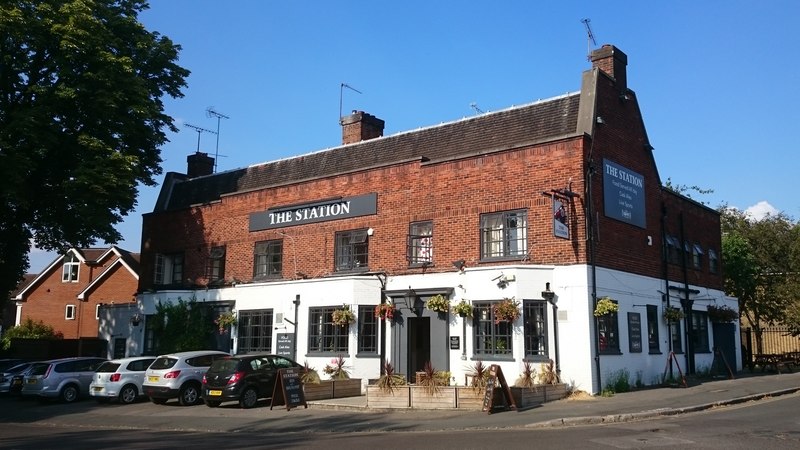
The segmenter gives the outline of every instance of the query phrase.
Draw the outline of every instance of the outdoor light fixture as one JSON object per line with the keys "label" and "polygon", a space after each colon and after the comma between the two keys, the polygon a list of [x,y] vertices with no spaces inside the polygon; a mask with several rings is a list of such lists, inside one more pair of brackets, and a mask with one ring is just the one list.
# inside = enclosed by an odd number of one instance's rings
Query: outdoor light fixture
{"label": "outdoor light fixture", "polygon": [[416,316],[419,317],[422,315],[424,305],[417,295],[416,291],[409,286],[409,289],[405,292],[404,297],[404,301],[406,306],[409,310],[413,311]]}
{"label": "outdoor light fixture", "polygon": [[596,123],[599,124],[605,124],[605,120],[600,116],[599,115],[596,119]]}
{"label": "outdoor light fixture", "polygon": [[461,259],[460,260],[454,261],[452,263],[455,268],[463,272],[465,268],[465,260]]}

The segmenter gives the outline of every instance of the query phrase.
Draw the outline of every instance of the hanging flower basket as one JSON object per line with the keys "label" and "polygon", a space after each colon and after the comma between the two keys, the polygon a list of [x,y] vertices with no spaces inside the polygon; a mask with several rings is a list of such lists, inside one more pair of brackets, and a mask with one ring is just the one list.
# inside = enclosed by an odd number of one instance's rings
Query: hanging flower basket
{"label": "hanging flower basket", "polygon": [[349,326],[350,324],[355,322],[355,315],[348,305],[343,305],[343,307],[339,309],[334,310],[332,316],[332,320],[334,324],[342,327]]}
{"label": "hanging flower basket", "polygon": [[392,320],[396,309],[394,305],[389,303],[381,303],[375,307],[375,311],[374,313],[375,317],[381,320]]}
{"label": "hanging flower basket", "polygon": [[675,307],[665,307],[663,314],[664,319],[668,322],[677,322],[683,319],[684,317],[683,311],[679,308]]}
{"label": "hanging flower basket", "polygon": [[462,299],[459,303],[453,306],[453,311],[461,317],[472,317],[473,313],[472,307],[467,301]]}
{"label": "hanging flower basket", "polygon": [[520,315],[519,302],[512,298],[507,298],[499,302],[493,304],[492,308],[494,316],[494,321],[496,325],[502,322],[506,322],[513,323]]}
{"label": "hanging flower basket", "polygon": [[708,314],[709,318],[712,322],[721,323],[726,323],[736,321],[739,317],[739,313],[731,308],[727,306],[723,305],[719,306],[715,305],[709,305],[707,309]]}
{"label": "hanging flower basket", "polygon": [[618,312],[620,306],[609,297],[601,297],[597,302],[596,307],[594,311],[594,316],[599,317],[609,314]]}
{"label": "hanging flower basket", "polygon": [[425,305],[426,308],[432,311],[437,312],[444,313],[448,312],[450,305],[450,301],[440,293],[429,298]]}
{"label": "hanging flower basket", "polygon": [[224,312],[219,315],[214,321],[218,328],[219,334],[224,334],[227,328],[237,323],[237,318],[235,312]]}

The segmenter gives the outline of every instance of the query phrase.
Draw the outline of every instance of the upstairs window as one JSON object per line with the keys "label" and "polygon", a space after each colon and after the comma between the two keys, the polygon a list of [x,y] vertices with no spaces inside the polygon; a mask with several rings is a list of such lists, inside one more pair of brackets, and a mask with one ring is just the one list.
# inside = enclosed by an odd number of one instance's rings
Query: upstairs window
{"label": "upstairs window", "polygon": [[682,255],[680,241],[675,237],[670,235],[666,235],[666,258],[668,263],[675,264],[680,264]]}
{"label": "upstairs window", "polygon": [[719,269],[719,260],[717,254],[714,249],[709,249],[709,271],[712,273],[718,273]]}
{"label": "upstairs window", "polygon": [[77,282],[79,273],[80,261],[75,254],[70,252],[69,254],[65,255],[63,267],[62,272],[62,282]]}
{"label": "upstairs window", "polygon": [[424,222],[418,222],[410,224],[408,239],[408,258],[409,264],[413,266],[422,265],[431,265],[433,262],[433,242],[432,238],[433,226],[433,222],[428,221]]}
{"label": "upstairs window", "polygon": [[65,319],[68,320],[75,320],[76,318],[76,306],[73,304],[67,304],[65,308]]}
{"label": "upstairs window", "polygon": [[282,240],[271,240],[269,241],[263,241],[255,243],[254,262],[254,278],[279,278],[282,274],[282,252],[283,244]]}
{"label": "upstairs window", "polygon": [[341,271],[368,270],[368,238],[367,229],[335,233],[335,271]]}
{"label": "upstairs window", "polygon": [[481,259],[492,259],[516,257],[524,257],[527,253],[527,213],[524,209],[490,214],[483,214],[480,219],[481,235]]}
{"label": "upstairs window", "polygon": [[704,253],[702,247],[698,244],[694,244],[692,247],[692,257],[693,267],[698,270],[702,269],[702,261]]}
{"label": "upstairs window", "polygon": [[207,272],[209,282],[212,283],[224,280],[225,262],[225,258],[226,250],[224,246],[215,246],[217,247],[212,247],[209,256],[209,260]]}
{"label": "upstairs window", "polygon": [[171,254],[156,254],[154,277],[154,284],[159,285],[174,285],[181,284],[183,280],[183,275],[184,257],[183,253],[173,253]]}

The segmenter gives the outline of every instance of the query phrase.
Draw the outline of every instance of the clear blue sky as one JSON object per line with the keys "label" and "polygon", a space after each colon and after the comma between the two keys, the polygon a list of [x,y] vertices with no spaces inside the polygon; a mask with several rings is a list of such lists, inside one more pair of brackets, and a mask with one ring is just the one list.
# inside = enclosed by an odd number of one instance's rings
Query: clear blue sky
{"label": "clear blue sky", "polygon": [[[338,123],[341,82],[361,91],[344,90],[342,111],[364,110],[386,121],[386,135],[454,120],[475,114],[471,104],[486,112],[580,90],[581,72],[587,69],[587,35],[581,19],[588,17],[598,45],[614,44],[628,55],[628,84],[637,94],[662,181],[714,190],[714,194],[693,197],[715,207],[724,202],[741,209],[782,211],[797,219],[800,214],[797,180],[800,163],[797,134],[800,115],[800,38],[798,34],[799,1],[555,1],[367,1],[151,0],[151,8],[139,17],[148,29],[164,34],[183,47],[179,63],[191,71],[184,99],[165,99],[166,110],[180,129],[162,149],[163,171],[185,172],[187,156],[197,150],[198,134],[184,123],[216,131],[217,120],[206,115],[209,106],[231,118],[220,120],[218,171],[222,171],[338,146],[342,135]],[[137,210],[119,227],[125,239],[118,244],[129,251],[140,252],[141,215],[153,209],[159,187],[141,189]],[[33,251],[30,272],[39,272],[56,256]],[[213,155],[217,150],[215,134],[200,133],[200,150]]]}

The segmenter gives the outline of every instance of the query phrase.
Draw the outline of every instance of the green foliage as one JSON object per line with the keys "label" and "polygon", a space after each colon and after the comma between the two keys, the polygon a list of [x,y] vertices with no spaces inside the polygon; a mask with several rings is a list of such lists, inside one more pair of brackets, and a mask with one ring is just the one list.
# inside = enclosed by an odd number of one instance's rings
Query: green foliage
{"label": "green foliage", "polygon": [[332,358],[331,364],[327,364],[323,369],[324,373],[329,376],[330,379],[337,379],[342,380],[350,378],[349,369],[345,364],[344,356],[340,355],[333,359]]}
{"label": "green foliage", "polygon": [[597,300],[596,307],[594,311],[594,316],[599,317],[603,316],[608,314],[617,312],[619,308],[618,304],[609,297],[602,297]]}
{"label": "green foliage", "polygon": [[43,339],[63,339],[63,333],[54,331],[53,327],[44,323],[43,321],[34,322],[31,318],[28,318],[19,325],[12,327],[4,332],[0,344],[3,350],[7,350],[11,347],[11,338]]}
{"label": "green foliage", "polygon": [[606,385],[600,395],[607,396],[606,393],[612,393],[610,394],[618,393],[629,392],[631,388],[630,383],[630,375],[627,369],[621,369],[606,375],[605,379],[606,381]]}
{"label": "green foliage", "polygon": [[429,310],[436,312],[440,312],[444,313],[448,312],[450,307],[450,303],[449,299],[440,294],[432,295],[425,304],[425,307]]}
{"label": "green foliage", "polygon": [[680,308],[676,307],[669,306],[664,308],[663,315],[665,321],[670,322],[678,322],[684,318],[684,313]]}
{"label": "green foliage", "polygon": [[300,377],[302,384],[320,384],[321,380],[319,375],[317,371],[312,367],[306,361],[302,370]]}
{"label": "green foliage", "polygon": [[465,317],[472,317],[473,313],[473,307],[465,300],[463,299],[453,307],[453,311],[460,316]]}
{"label": "green foliage", "polygon": [[440,387],[449,384],[449,377],[444,376],[433,367],[430,361],[427,361],[424,366],[422,374],[420,376],[418,381],[421,386],[425,387],[426,392],[430,395],[436,394]]}
{"label": "green foliage", "polygon": [[505,322],[514,323],[520,315],[520,303],[513,298],[506,298],[501,301],[494,303],[492,306],[495,324],[499,324],[501,322]]}
{"label": "green foliage", "polygon": [[[692,193],[703,195],[713,194],[714,190],[712,189],[705,189],[695,185],[690,186],[686,185],[677,184],[673,184],[672,179],[668,177],[664,185],[665,188],[688,198],[692,199]],[[701,204],[708,205],[708,202],[702,201],[701,200]]]}
{"label": "green foliage", "polygon": [[193,298],[187,301],[179,298],[176,303],[165,303],[159,302],[156,306],[156,313],[152,319],[151,325],[156,338],[156,345],[158,353],[168,353],[182,351],[200,350],[208,347],[210,340],[210,336],[218,329],[213,322],[211,309],[206,305],[198,302]]}
{"label": "green foliage", "polygon": [[155,176],[161,173],[160,147],[167,141],[165,130],[177,131],[172,118],[164,113],[163,96],[181,97],[188,71],[177,64],[179,48],[166,37],[147,30],[138,20],[138,14],[147,8],[147,2],[138,0],[8,0],[0,4],[0,180],[0,291],[13,291],[28,266],[27,254],[32,240],[38,248],[63,252],[68,246],[87,247],[101,241],[114,244],[122,237],[114,227],[135,208],[139,185],[156,185]]}
{"label": "green foliage", "polygon": [[489,367],[484,364],[481,360],[476,360],[473,365],[466,369],[466,374],[470,379],[469,385],[473,390],[480,391],[486,388],[486,386],[489,376]]}
{"label": "green foliage", "polygon": [[345,327],[355,322],[355,313],[351,310],[349,305],[343,305],[342,308],[337,309],[333,311],[332,316],[332,322],[339,326]]}
{"label": "green foliage", "polygon": [[395,387],[403,386],[407,384],[405,377],[400,374],[397,374],[394,367],[391,363],[387,362],[384,367],[384,373],[379,378],[376,383],[380,390],[392,392]]}

